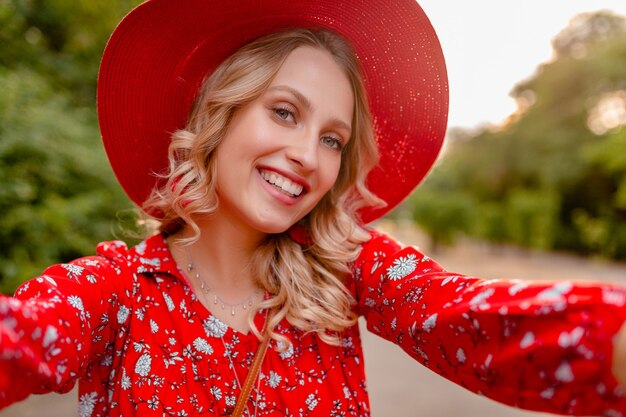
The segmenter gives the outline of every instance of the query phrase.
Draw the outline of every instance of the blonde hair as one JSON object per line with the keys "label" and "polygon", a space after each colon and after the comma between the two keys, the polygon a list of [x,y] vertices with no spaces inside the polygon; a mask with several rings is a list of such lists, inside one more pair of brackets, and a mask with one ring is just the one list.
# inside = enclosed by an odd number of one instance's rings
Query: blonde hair
{"label": "blonde hair", "polygon": [[164,185],[154,190],[144,205],[146,212],[160,212],[158,230],[169,236],[188,224],[196,234],[185,243],[196,241],[201,232],[193,217],[214,213],[219,203],[215,188],[215,163],[212,152],[220,145],[235,111],[258,98],[268,87],[284,61],[293,50],[304,45],[328,51],[350,79],[354,95],[354,110],[352,124],[352,137],[343,151],[340,171],[333,187],[301,222],[309,233],[313,244],[301,246],[286,233],[268,235],[251,260],[252,271],[259,285],[272,295],[250,312],[249,322],[253,331],[259,336],[252,319],[260,308],[277,308],[269,327],[273,338],[283,340],[273,329],[285,317],[291,325],[305,332],[317,332],[321,339],[332,344],[340,343],[337,333],[355,324],[356,316],[352,308],[353,299],[342,281],[350,273],[349,264],[357,257],[361,243],[369,239],[369,234],[359,223],[357,211],[364,206],[378,206],[385,204],[367,189],[365,183],[367,173],[376,165],[378,158],[360,67],[348,42],[337,34],[327,30],[294,29],[263,36],[244,46],[227,59],[204,81],[185,128],[174,133],[169,149],[169,167]]}

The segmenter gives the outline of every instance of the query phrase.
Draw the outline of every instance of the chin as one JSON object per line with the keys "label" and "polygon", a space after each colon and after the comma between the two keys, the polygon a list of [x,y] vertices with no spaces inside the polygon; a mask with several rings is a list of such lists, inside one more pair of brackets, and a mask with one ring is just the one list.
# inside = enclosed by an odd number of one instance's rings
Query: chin
{"label": "chin", "polygon": [[273,223],[264,222],[253,225],[254,228],[260,232],[266,234],[278,234],[286,232],[296,222],[290,223]]}
{"label": "chin", "polygon": [[310,212],[310,209],[303,214],[301,210],[296,216],[294,212],[292,215],[281,216],[279,212],[268,212],[269,216],[263,216],[267,213],[260,213],[251,218],[250,225],[261,233],[272,234],[279,234],[287,231]]}

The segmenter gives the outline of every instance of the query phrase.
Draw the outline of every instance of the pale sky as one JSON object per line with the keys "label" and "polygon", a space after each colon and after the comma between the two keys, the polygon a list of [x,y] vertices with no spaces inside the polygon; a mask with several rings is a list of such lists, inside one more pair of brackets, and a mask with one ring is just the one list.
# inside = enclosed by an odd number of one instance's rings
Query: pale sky
{"label": "pale sky", "polygon": [[531,76],[539,64],[548,60],[552,57],[551,39],[568,25],[569,20],[578,13],[609,9],[617,14],[626,15],[626,0],[528,0],[519,2],[496,0],[453,1],[449,0],[417,0],[428,15],[439,36],[447,63],[450,86],[450,106],[449,127],[473,128],[486,123],[499,124],[516,109],[514,100],[509,97],[509,93],[516,83]]}

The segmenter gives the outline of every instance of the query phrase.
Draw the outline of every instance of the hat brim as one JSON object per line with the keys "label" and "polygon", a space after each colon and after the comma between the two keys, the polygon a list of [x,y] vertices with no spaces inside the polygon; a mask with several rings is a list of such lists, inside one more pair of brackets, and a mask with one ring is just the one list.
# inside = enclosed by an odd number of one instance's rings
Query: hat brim
{"label": "hat brim", "polygon": [[360,217],[366,223],[381,217],[407,197],[429,171],[441,148],[447,125],[448,101],[448,86],[444,57],[436,34],[423,10],[412,0],[352,0],[348,1],[326,0],[239,0],[235,2],[217,2],[206,0],[149,0],[132,10],[120,23],[112,35],[104,52],[99,73],[97,102],[100,127],[105,148],[112,167],[120,183],[132,201],[141,206],[159,180],[156,175],[164,172],[168,165],[167,152],[171,134],[185,125],[189,112],[203,79],[227,57],[244,44],[262,35],[294,27],[323,28],[332,29],[350,41],[361,63],[381,161],[368,177],[367,186],[388,204],[385,208],[363,210]]}

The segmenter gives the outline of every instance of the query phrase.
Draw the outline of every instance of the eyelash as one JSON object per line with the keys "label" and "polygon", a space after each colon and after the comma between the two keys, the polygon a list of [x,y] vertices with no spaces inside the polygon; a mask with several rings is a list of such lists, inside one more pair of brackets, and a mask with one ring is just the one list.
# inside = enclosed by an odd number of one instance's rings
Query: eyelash
{"label": "eyelash", "polygon": [[287,121],[287,118],[281,117],[280,113],[287,113],[287,116],[291,116],[295,121],[295,112],[291,109],[285,106],[278,106],[272,109],[274,113],[280,120]]}
{"label": "eyelash", "polygon": [[343,143],[340,139],[330,136],[323,136],[321,140],[325,142],[328,138],[334,142],[333,145],[326,145],[330,148],[335,150],[340,151],[343,149]]}

